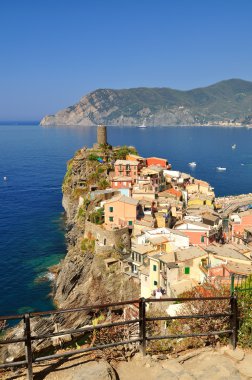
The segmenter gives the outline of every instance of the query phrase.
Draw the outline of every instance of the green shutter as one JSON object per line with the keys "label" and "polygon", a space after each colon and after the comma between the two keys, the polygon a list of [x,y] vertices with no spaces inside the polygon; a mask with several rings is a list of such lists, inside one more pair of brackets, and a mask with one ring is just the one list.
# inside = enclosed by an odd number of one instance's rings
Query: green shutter
{"label": "green shutter", "polygon": [[186,274],[190,274],[190,267],[185,267],[184,270],[185,275]]}
{"label": "green shutter", "polygon": [[113,207],[109,207],[109,211],[112,212],[113,212]]}
{"label": "green shutter", "polygon": [[201,236],[201,242],[204,243],[204,236]]}
{"label": "green shutter", "polygon": [[109,221],[112,222],[113,222],[113,217],[109,217]]}
{"label": "green shutter", "polygon": [[153,271],[157,271],[157,266],[155,265],[153,265]]}
{"label": "green shutter", "polygon": [[157,281],[154,281],[154,286],[158,285],[157,284]]}
{"label": "green shutter", "polygon": [[132,221],[130,221],[128,222],[129,226],[132,226]]}

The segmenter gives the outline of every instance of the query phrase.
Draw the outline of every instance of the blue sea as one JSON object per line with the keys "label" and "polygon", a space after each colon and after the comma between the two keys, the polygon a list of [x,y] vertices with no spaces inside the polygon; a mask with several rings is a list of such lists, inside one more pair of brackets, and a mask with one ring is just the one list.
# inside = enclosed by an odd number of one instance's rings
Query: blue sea
{"label": "blue sea", "polygon": [[[51,309],[53,305],[50,296],[51,282],[43,278],[48,275],[47,267],[57,263],[66,255],[66,246],[64,238],[64,215],[61,203],[61,184],[65,173],[66,163],[73,155],[75,151],[84,146],[91,146],[96,140],[96,128],[64,127],[43,128],[37,125],[0,125],[0,203],[1,207],[0,220],[0,315]],[[108,132],[108,141],[113,145],[134,145],[142,156],[159,156],[167,158],[175,169],[190,173],[196,177],[210,182],[218,196],[252,192],[252,129],[241,128],[193,127],[148,128],[144,129],[128,127],[121,128],[109,127]],[[226,167],[226,172],[217,172],[216,166]],[[187,164],[196,160],[197,166],[193,169]],[[232,149],[232,144],[236,144],[236,149]]]}

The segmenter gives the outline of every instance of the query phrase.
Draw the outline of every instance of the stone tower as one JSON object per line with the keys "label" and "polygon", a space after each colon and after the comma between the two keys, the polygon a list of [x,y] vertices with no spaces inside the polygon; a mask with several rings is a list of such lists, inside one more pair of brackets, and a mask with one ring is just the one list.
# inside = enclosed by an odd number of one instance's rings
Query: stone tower
{"label": "stone tower", "polygon": [[97,143],[100,145],[107,145],[107,130],[105,125],[98,125],[97,130]]}

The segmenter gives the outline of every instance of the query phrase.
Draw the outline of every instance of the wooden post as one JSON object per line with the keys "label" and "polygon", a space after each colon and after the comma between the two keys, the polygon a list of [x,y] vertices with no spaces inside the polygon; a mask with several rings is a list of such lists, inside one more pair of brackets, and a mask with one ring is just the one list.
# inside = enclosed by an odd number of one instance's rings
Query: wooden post
{"label": "wooden post", "polygon": [[27,380],[33,380],[33,375],[32,360],[33,362],[32,355],[32,343],[31,339],[30,320],[30,316],[29,314],[25,314],[24,318],[25,328],[25,352],[27,364]]}
{"label": "wooden post", "polygon": [[140,318],[139,327],[139,333],[141,340],[141,349],[142,355],[146,356],[146,307],[145,298],[140,298],[139,303],[139,320]]}

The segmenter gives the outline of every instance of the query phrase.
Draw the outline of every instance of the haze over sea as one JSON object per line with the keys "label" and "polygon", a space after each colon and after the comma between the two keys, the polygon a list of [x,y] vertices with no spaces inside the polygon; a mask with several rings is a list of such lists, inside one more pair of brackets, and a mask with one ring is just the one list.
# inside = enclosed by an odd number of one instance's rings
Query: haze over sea
{"label": "haze over sea", "polygon": [[[61,204],[61,186],[66,168],[66,163],[73,155],[76,150],[84,146],[91,146],[96,140],[96,128],[66,127],[57,127],[43,128],[37,125],[0,125],[0,203],[1,207],[0,222],[0,315],[36,310],[45,310],[53,307],[49,294],[51,289],[49,281],[38,281],[48,273],[47,267],[60,261],[66,252],[63,211]],[[140,155],[165,157],[170,161],[174,169],[190,173],[197,178],[208,181],[214,188],[217,196],[252,192],[252,152],[251,147],[252,129],[238,128],[201,127],[138,128],[128,127],[120,128],[112,127],[108,129],[108,142],[113,145],[135,145]],[[227,167],[225,172],[216,171],[217,166]],[[193,169],[187,164],[196,160],[197,166]],[[236,149],[232,149],[232,144],[236,144]]]}

